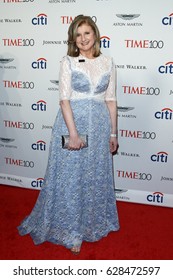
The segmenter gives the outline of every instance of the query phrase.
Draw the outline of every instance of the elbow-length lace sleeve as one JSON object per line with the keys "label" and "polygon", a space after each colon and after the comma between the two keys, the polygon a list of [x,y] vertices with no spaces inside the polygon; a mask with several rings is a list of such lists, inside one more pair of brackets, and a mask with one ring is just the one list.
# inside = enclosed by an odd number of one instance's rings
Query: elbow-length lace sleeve
{"label": "elbow-length lace sleeve", "polygon": [[70,100],[71,94],[71,73],[70,62],[66,55],[62,60],[60,65],[59,78],[59,100]]}
{"label": "elbow-length lace sleeve", "polygon": [[108,87],[106,91],[105,98],[106,101],[116,101],[116,95],[117,79],[117,74],[115,69],[115,65],[113,61],[113,58],[111,61],[112,66],[111,64],[111,68],[110,79]]}

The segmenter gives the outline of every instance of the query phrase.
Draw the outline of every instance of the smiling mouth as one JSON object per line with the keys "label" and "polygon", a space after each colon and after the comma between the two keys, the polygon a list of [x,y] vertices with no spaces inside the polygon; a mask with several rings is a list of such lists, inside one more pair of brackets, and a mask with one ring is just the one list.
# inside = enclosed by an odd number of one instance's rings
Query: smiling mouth
{"label": "smiling mouth", "polygon": [[89,44],[89,42],[81,42],[81,46],[82,44],[84,46]]}

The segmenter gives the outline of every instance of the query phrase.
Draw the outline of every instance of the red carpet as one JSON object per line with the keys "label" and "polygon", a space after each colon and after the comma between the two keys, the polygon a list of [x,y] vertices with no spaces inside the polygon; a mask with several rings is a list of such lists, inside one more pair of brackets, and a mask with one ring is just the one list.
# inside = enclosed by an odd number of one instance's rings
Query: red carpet
{"label": "red carpet", "polygon": [[80,255],[75,256],[64,247],[56,245],[46,242],[43,244],[35,246],[29,236],[20,237],[16,228],[27,214],[30,212],[38,195],[38,191],[1,185],[0,190],[1,194],[0,199],[0,211],[1,215],[0,230],[0,242],[1,246],[0,253],[1,260],[56,260],[71,260],[75,259],[84,260],[159,260],[173,260],[173,209],[164,207],[137,204],[122,202],[117,202],[121,228],[118,232],[110,233],[106,238],[94,243],[83,242],[82,249]]}

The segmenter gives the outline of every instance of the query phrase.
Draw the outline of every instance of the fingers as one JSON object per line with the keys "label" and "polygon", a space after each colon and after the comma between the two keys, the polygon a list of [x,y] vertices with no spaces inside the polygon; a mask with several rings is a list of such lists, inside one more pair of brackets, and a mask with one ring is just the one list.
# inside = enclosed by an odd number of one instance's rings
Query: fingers
{"label": "fingers", "polygon": [[69,145],[68,150],[75,151],[77,151],[85,147],[85,144],[83,142],[79,145]]}
{"label": "fingers", "polygon": [[110,141],[110,152],[112,153],[116,152],[116,151],[118,148],[118,143],[117,143]]}

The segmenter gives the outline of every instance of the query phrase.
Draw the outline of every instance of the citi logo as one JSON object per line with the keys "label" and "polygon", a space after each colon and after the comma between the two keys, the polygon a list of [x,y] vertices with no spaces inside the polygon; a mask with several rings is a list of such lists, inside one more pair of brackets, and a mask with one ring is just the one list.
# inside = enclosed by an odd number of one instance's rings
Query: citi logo
{"label": "citi logo", "polygon": [[157,203],[163,203],[163,193],[159,192],[154,192],[154,193],[147,196],[147,201]]}
{"label": "citi logo", "polygon": [[47,15],[42,13],[38,15],[36,16],[38,17],[34,17],[31,22],[32,22],[33,25],[47,25]]}
{"label": "citi logo", "polygon": [[167,163],[168,157],[168,153],[162,151],[160,152],[156,153],[158,154],[154,154],[151,156],[151,160],[154,162],[158,162]]}
{"label": "citi logo", "polygon": [[36,101],[38,102],[31,105],[32,110],[37,111],[46,111],[46,106],[47,108],[46,103],[44,100],[38,100],[40,101]]}
{"label": "citi logo", "polygon": [[162,24],[165,25],[173,25],[173,13],[172,13],[166,17],[165,16],[162,20]]}
{"label": "citi logo", "polygon": [[31,147],[32,149],[36,151],[36,150],[41,151],[46,151],[46,142],[42,141],[43,140],[38,140],[37,142],[32,144]]}
{"label": "citi logo", "polygon": [[110,48],[110,38],[107,36],[102,36],[100,39],[100,48],[103,48],[101,47],[106,48]]}
{"label": "citi logo", "polygon": [[32,181],[31,184],[32,187],[35,188],[41,188],[43,184],[44,180],[44,178],[37,178],[37,179]]}
{"label": "citi logo", "polygon": [[173,110],[169,108],[163,108],[162,110],[155,113],[155,118],[158,119],[172,120],[173,116]]}
{"label": "citi logo", "polygon": [[165,65],[161,65],[158,69],[159,73],[164,74],[173,74],[173,62],[170,61],[170,62],[165,63]]}
{"label": "citi logo", "polygon": [[33,69],[46,69],[47,67],[47,60],[44,58],[38,58],[37,61],[32,62],[31,66],[32,66]]}

